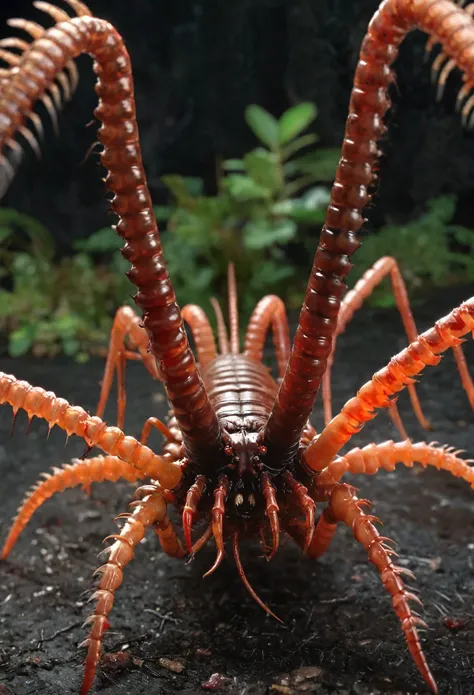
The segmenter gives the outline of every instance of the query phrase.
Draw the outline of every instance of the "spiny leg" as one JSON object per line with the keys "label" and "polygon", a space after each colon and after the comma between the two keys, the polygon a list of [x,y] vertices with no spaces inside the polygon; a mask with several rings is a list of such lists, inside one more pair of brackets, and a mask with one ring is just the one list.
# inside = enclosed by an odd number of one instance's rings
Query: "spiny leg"
{"label": "spiny leg", "polygon": [[[429,466],[446,471],[458,478],[465,480],[474,490],[474,469],[470,464],[474,461],[461,459],[459,455],[461,451],[432,443],[428,444],[424,442],[413,443],[409,440],[402,442],[387,441],[380,444],[370,444],[361,449],[356,447],[343,456],[337,457],[315,477],[311,491],[315,497],[325,492],[324,488],[330,489],[342,479],[346,473],[356,474],[375,475],[379,470],[394,471],[398,462],[409,469],[417,462],[425,468]],[[332,541],[336,528],[325,510],[317,522],[312,542],[308,549],[308,555],[315,558],[324,554]],[[288,532],[304,550],[304,527],[292,521]]]}
{"label": "spiny leg", "polygon": [[355,433],[359,432],[365,423],[376,416],[377,409],[389,406],[391,397],[413,382],[413,377],[421,372],[428,365],[438,365],[441,359],[441,353],[462,343],[461,337],[474,330],[474,298],[471,298],[443,318],[436,322],[434,327],[422,334],[406,348],[392,358],[387,366],[375,373],[371,380],[361,387],[356,396],[348,401],[341,411],[303,453],[304,462],[313,471],[322,471],[337,454],[341,448]]}
{"label": "spiny leg", "polygon": [[187,304],[182,310],[182,315],[183,319],[190,327],[194,339],[198,361],[202,370],[208,363],[216,358],[217,354],[215,341],[210,323],[205,313],[201,307],[191,304]]}
{"label": "spiny leg", "polygon": [[279,378],[283,378],[290,354],[290,337],[286,310],[283,301],[275,295],[267,295],[258,302],[251,316],[247,329],[244,346],[244,354],[258,361],[262,360],[263,351],[268,331],[271,325],[277,361]]}
{"label": "spiny leg", "polygon": [[142,321],[130,306],[125,306],[118,309],[115,316],[111,331],[109,346],[106,363],[96,415],[102,419],[111,388],[115,371],[117,370],[117,380],[118,402],[117,425],[122,429],[124,425],[125,409],[126,403],[124,378],[125,360],[128,355],[126,348],[126,340],[128,339],[138,352],[138,358],[142,360],[153,379],[159,380],[159,375],[155,359],[149,352],[149,337],[142,325]]}
{"label": "spiny leg", "polygon": [[217,329],[219,348],[220,355],[225,355],[229,354],[230,349],[226,326],[223,315],[222,310],[216,298],[211,297],[210,301],[215,313],[217,325]]}
{"label": "spiny leg", "polygon": [[369,559],[376,567],[380,573],[383,585],[391,595],[394,610],[400,620],[410,653],[421,675],[434,693],[438,692],[436,683],[431,673],[422,649],[417,632],[417,626],[426,627],[424,621],[413,613],[409,605],[409,601],[421,602],[416,595],[406,590],[400,575],[405,574],[413,578],[412,573],[408,570],[394,565],[390,556],[395,552],[385,544],[386,539],[380,536],[374,525],[374,521],[378,521],[375,517],[365,514],[360,507],[368,504],[366,500],[358,500],[353,489],[349,486],[344,484],[337,484],[333,490],[329,499],[327,517],[334,525],[341,521],[351,528],[355,538],[368,551]]}
{"label": "spiny leg", "polygon": [[[417,338],[418,332],[413,317],[405,284],[396,260],[391,257],[383,257],[376,262],[344,297],[342,301],[332,348],[322,385],[323,395],[324,418],[326,426],[332,418],[331,399],[331,370],[334,359],[337,337],[343,332],[355,313],[383,280],[390,275],[394,299],[402,320],[409,343],[413,342]],[[413,409],[420,425],[425,429],[429,429],[430,425],[422,411],[414,384],[408,384],[408,389]],[[405,431],[395,405],[388,410],[402,438],[408,438]]]}
{"label": "spiny leg", "polygon": [[453,476],[465,480],[474,490],[474,468],[469,465],[473,461],[461,459],[458,455],[460,451],[423,442],[413,443],[409,440],[402,442],[387,441],[380,444],[370,444],[361,449],[356,447],[343,456],[335,459],[316,477],[314,483],[316,488],[320,485],[332,485],[337,483],[341,480],[345,473],[374,475],[381,469],[392,472],[399,463],[410,469],[415,462],[420,464],[425,468],[429,466],[450,472]]}
{"label": "spiny leg", "polygon": [[13,548],[19,536],[26,526],[37,509],[47,500],[57,493],[69,488],[73,488],[79,486],[88,487],[93,483],[108,481],[115,482],[122,478],[132,483],[139,479],[143,479],[145,475],[141,473],[131,465],[114,456],[98,456],[87,460],[75,460],[70,464],[66,464],[61,468],[53,467],[53,474],[45,473],[41,475],[46,479],[39,482],[29,491],[16,516],[2,550],[1,559],[5,559]]}
{"label": "spiny leg", "polygon": [[[65,100],[69,102],[77,86],[79,77],[74,61],[70,60],[62,71],[55,77],[62,88]],[[21,62],[16,61],[15,57],[11,58],[12,54],[4,53],[3,58],[12,65],[12,60],[18,69],[32,45],[25,40],[14,37],[8,37],[0,42],[1,48],[15,48],[20,50]],[[62,99],[57,85],[53,82],[48,88],[53,98],[54,104],[48,94],[44,95],[41,100],[49,113],[56,131],[58,131],[57,115],[56,110],[62,107]],[[44,27],[37,23],[18,18],[7,20],[8,25],[26,32],[34,40],[40,39],[48,31]],[[62,10],[46,2],[35,2],[35,6],[40,10],[51,16],[56,23],[71,20],[70,16]],[[24,137],[38,157],[40,157],[40,148],[37,140],[31,129],[22,126],[18,132]],[[40,117],[31,111],[26,115],[32,123],[38,136],[42,139],[43,133],[43,128]],[[92,13],[83,11],[86,6],[79,3],[69,3],[78,15]]]}
{"label": "spiny leg", "polygon": [[89,448],[96,446],[107,454],[117,456],[154,480],[158,481],[163,488],[172,490],[178,485],[182,477],[182,465],[166,455],[161,456],[156,454],[148,447],[140,443],[134,437],[126,436],[118,427],[109,427],[98,417],[89,415],[85,410],[78,406],[72,406],[64,399],[59,398],[53,393],[19,380],[12,375],[0,372],[0,405],[6,403],[11,405],[14,415],[21,409],[25,411],[29,419],[35,417],[46,419],[51,430],[56,424],[69,435],[74,434],[84,439]]}
{"label": "spiny leg", "polygon": [[113,606],[115,592],[122,583],[124,567],[133,559],[136,546],[145,537],[145,529],[150,526],[162,523],[166,516],[166,503],[161,492],[158,489],[140,501],[131,514],[119,515],[127,520],[119,534],[112,535],[104,540],[114,539],[114,543],[103,551],[108,554],[108,561],[95,572],[101,576],[98,586],[91,599],[97,601],[94,613],[87,619],[85,624],[91,624],[91,631],[89,637],[80,645],[88,648],[82,685],[79,695],[87,695],[91,687],[100,657],[103,635],[110,625],[108,620],[108,616]]}

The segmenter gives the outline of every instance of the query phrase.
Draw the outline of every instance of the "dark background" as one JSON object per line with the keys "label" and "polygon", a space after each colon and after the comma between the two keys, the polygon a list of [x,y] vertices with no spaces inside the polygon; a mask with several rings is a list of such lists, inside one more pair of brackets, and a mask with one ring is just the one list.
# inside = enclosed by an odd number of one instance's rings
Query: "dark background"
{"label": "dark background", "polygon": [[[341,145],[353,73],[362,38],[378,0],[176,0],[172,2],[149,0],[91,0],[94,13],[111,21],[124,36],[134,67],[138,113],[145,163],[154,202],[163,202],[167,196],[159,178],[166,172],[205,176],[210,192],[214,182],[216,156],[239,156],[256,144],[242,116],[246,105],[256,102],[278,115],[292,104],[305,99],[317,103],[320,114],[315,125],[323,147]],[[442,104],[435,103],[435,89],[430,82],[430,66],[423,63],[424,36],[418,31],[405,41],[397,65],[398,85],[389,138],[384,148],[389,156],[383,166],[381,192],[369,217],[375,227],[391,215],[403,220],[421,212],[426,199],[454,191],[460,197],[455,221],[469,226],[473,217],[474,139],[464,131],[454,110],[455,97],[461,82],[458,74],[451,76]],[[89,58],[80,59],[81,83],[73,102],[60,117],[61,139],[57,139],[48,127],[41,166],[29,154],[3,203],[42,220],[54,233],[61,253],[69,248],[71,240],[88,235],[108,222],[96,156],[83,160],[94,139],[95,125],[87,128],[96,102]],[[15,15],[49,24],[50,20],[32,6],[30,0],[3,1],[0,5],[1,35],[18,34],[4,25],[7,18]]]}

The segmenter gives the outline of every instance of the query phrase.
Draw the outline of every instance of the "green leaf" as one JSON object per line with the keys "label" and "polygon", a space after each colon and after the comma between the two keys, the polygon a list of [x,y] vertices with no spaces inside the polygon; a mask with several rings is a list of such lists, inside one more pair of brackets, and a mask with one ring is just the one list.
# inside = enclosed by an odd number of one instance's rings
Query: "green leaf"
{"label": "green leaf", "polygon": [[324,222],[326,207],[330,199],[330,194],[327,189],[320,187],[315,187],[306,192],[302,198],[289,199],[278,203],[273,206],[272,211],[275,214],[285,215],[298,222],[304,223],[319,224]]}
{"label": "green leaf", "polygon": [[282,148],[281,153],[282,160],[285,161],[287,160],[300,150],[319,141],[319,137],[315,134],[311,133],[295,139],[290,142]]}
{"label": "green leaf", "polygon": [[316,186],[306,191],[302,198],[303,203],[305,208],[309,210],[324,209],[329,204],[330,198],[330,192],[326,187]]}
{"label": "green leaf", "polygon": [[99,230],[92,234],[89,238],[76,241],[73,245],[74,249],[94,253],[105,253],[119,250],[124,244],[123,240],[115,231],[112,227],[107,227]]}
{"label": "green leaf", "polygon": [[63,339],[62,344],[64,353],[69,356],[74,356],[79,351],[80,347],[80,342],[73,338],[69,339]]}
{"label": "green leaf", "polygon": [[255,104],[247,107],[245,111],[245,118],[247,123],[262,143],[274,150],[278,149],[279,141],[279,124],[277,119],[272,115],[261,107]]}
{"label": "green leaf", "polygon": [[48,261],[52,260],[55,248],[54,239],[46,227],[37,220],[29,216],[10,208],[0,208],[0,227],[17,228],[23,232],[29,238],[30,244],[30,254]]}
{"label": "green leaf", "polygon": [[438,220],[444,224],[447,224],[453,217],[456,209],[457,199],[455,195],[446,195],[430,200],[427,205],[428,209],[428,214],[433,220]]}
{"label": "green leaf", "polygon": [[230,159],[224,161],[222,165],[225,170],[232,171],[244,171],[245,167],[245,162],[241,159]]}
{"label": "green leaf", "polygon": [[3,243],[13,235],[13,230],[9,227],[7,227],[3,226],[5,227],[0,227],[0,244],[2,244]]}
{"label": "green leaf", "polygon": [[282,145],[287,143],[298,135],[309,126],[312,121],[316,118],[317,110],[313,103],[305,102],[288,109],[280,118],[279,127],[279,141]]}
{"label": "green leaf", "polygon": [[165,221],[169,219],[175,211],[175,208],[170,206],[153,206],[153,210],[155,217],[158,221],[163,220]]}
{"label": "green leaf", "polygon": [[244,242],[247,249],[260,249],[272,246],[278,243],[285,243],[292,239],[296,235],[297,227],[295,223],[291,220],[286,220],[272,221],[265,219],[248,222],[244,228]]}
{"label": "green leaf", "polygon": [[460,244],[471,247],[471,250],[474,246],[474,230],[458,225],[450,225],[447,229],[448,232],[452,234],[455,240]]}
{"label": "green leaf", "polygon": [[27,324],[11,332],[9,339],[9,353],[12,358],[19,357],[27,353],[33,345],[37,328],[32,324]]}
{"label": "green leaf", "polygon": [[267,188],[258,184],[251,178],[247,176],[238,174],[233,174],[225,178],[223,184],[233,198],[234,198],[238,201],[248,201],[266,199],[271,197],[271,191]]}
{"label": "green leaf", "polygon": [[315,183],[315,177],[311,174],[304,174],[298,178],[286,184],[284,191],[287,197],[293,196],[298,193],[303,189],[307,189],[310,185]]}
{"label": "green leaf", "polygon": [[262,148],[258,148],[248,153],[244,159],[247,172],[254,182],[264,187],[274,193],[282,189],[282,183],[281,173],[278,156],[274,153]]}
{"label": "green leaf", "polygon": [[341,152],[335,148],[316,149],[315,150],[292,161],[297,166],[299,171],[304,174],[309,174],[313,176],[314,180],[321,181],[331,181],[334,179]]}
{"label": "green leaf", "polygon": [[177,175],[168,175],[162,177],[161,180],[173,194],[177,201],[178,205],[188,208],[193,204],[195,197],[201,195],[203,190],[203,183],[202,179],[195,177],[184,177]]}

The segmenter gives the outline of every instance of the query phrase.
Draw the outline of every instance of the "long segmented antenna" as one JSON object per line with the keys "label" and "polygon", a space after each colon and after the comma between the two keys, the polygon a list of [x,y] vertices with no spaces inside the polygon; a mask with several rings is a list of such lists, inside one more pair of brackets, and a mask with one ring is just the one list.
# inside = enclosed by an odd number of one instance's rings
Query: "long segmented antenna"
{"label": "long segmented antenna", "polygon": [[[351,268],[350,258],[360,245],[358,234],[363,224],[363,211],[371,199],[370,192],[380,155],[378,142],[386,130],[383,119],[390,106],[388,90],[394,79],[391,66],[406,35],[415,28],[425,31],[434,42],[440,44],[443,55],[465,74],[466,89],[474,87],[474,24],[470,13],[446,0],[384,0],[373,18],[363,42],[355,75],[341,157],[337,170],[330,201],[311,272],[287,369],[265,429],[265,442],[269,456],[280,470],[284,470],[297,455],[301,435],[310,416],[331,351],[341,299],[346,289],[345,279]],[[469,122],[474,102],[469,99],[462,109],[463,122]]]}
{"label": "long segmented antenna", "polygon": [[98,136],[104,147],[101,161],[109,173],[106,180],[107,189],[115,195],[111,207],[120,218],[116,230],[126,242],[122,253],[131,264],[129,277],[138,289],[135,299],[143,312],[143,322],[149,336],[151,352],[158,363],[168,397],[182,432],[186,457],[194,465],[210,456],[218,457],[222,452],[220,424],[209,399],[187,339],[181,314],[167,269],[142,162],[136,118],[133,83],[130,60],[122,39],[112,26],[103,20],[86,15],[87,8],[81,3],[71,0],[69,4],[82,16],[58,24],[33,42],[29,51],[23,56],[17,71],[8,78],[0,96],[0,110],[4,116],[0,129],[0,149],[10,143],[35,103],[42,98],[54,119],[55,106],[48,93],[57,76],[65,70],[67,64],[83,53],[89,53],[96,60],[95,69],[99,76],[96,88],[100,100],[95,114],[102,123]]}

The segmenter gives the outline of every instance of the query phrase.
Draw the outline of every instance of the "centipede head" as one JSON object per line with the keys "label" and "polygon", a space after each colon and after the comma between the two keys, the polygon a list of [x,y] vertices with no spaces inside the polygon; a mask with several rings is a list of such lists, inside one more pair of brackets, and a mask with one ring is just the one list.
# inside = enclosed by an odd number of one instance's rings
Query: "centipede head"
{"label": "centipede head", "polygon": [[224,452],[228,461],[221,471],[227,478],[229,482],[229,489],[226,507],[227,517],[233,521],[256,519],[264,514],[264,505],[261,490],[261,476],[265,466],[264,461],[266,450],[262,443],[262,433],[239,429],[231,432],[226,432]]}

